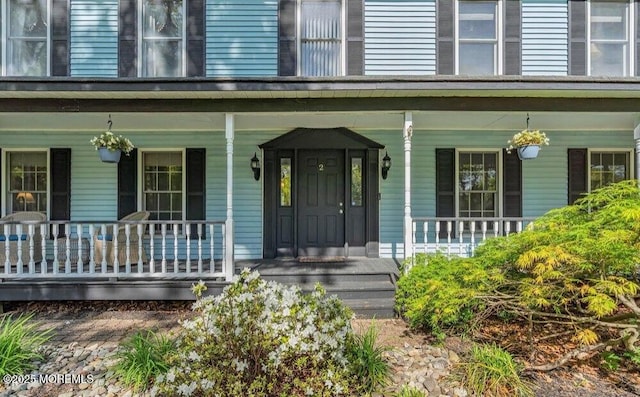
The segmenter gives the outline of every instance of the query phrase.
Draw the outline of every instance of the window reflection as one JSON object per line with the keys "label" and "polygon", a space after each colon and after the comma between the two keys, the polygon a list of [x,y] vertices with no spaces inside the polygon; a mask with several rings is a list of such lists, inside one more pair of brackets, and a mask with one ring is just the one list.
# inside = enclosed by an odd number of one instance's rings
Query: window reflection
{"label": "window reflection", "polygon": [[351,159],[351,206],[363,206],[363,189],[362,178],[363,174],[362,169],[362,158],[355,157]]}
{"label": "window reflection", "polygon": [[280,206],[287,207],[291,206],[291,158],[280,158]]}
{"label": "window reflection", "polygon": [[47,23],[48,17],[46,0],[9,0],[9,11],[7,53],[7,74],[15,76],[45,76],[47,72]]}
{"label": "window reflection", "polygon": [[183,47],[183,0],[145,0],[143,12],[143,77],[178,77],[183,75],[182,59]]}

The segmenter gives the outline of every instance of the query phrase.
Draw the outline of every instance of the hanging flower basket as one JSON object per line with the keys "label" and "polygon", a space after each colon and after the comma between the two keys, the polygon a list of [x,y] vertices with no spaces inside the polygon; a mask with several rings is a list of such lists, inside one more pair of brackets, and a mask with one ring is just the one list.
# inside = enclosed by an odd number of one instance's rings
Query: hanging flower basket
{"label": "hanging flower basket", "polygon": [[108,130],[97,137],[92,138],[90,141],[99,152],[100,158],[103,162],[110,163],[118,163],[123,152],[127,156],[134,148],[134,146],[130,140],[121,135],[117,136],[111,132],[112,123],[110,115],[109,117],[108,126]]}
{"label": "hanging flower basket", "polygon": [[101,147],[99,148],[98,149],[100,158],[103,162],[110,163],[118,163],[120,159],[122,151],[118,149],[114,150],[109,150],[109,149],[105,147]]}
{"label": "hanging flower basket", "polygon": [[533,159],[537,157],[540,149],[540,145],[529,145],[525,146],[522,146],[517,148],[517,152],[520,159],[521,160]]}

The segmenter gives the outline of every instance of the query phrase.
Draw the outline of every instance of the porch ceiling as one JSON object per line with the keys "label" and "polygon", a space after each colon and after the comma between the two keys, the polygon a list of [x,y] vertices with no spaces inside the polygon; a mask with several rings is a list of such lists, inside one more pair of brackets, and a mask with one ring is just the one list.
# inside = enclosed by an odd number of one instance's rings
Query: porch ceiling
{"label": "porch ceiling", "polygon": [[[400,138],[404,119],[403,112],[381,112],[308,112],[242,113],[236,115],[235,126],[237,131],[289,131],[299,127],[316,128],[345,127],[357,131],[382,129],[397,130]],[[414,130],[502,130],[511,131],[525,128],[527,112],[471,111],[413,111]],[[119,132],[130,131],[167,131],[178,132],[183,131],[224,132],[225,118],[223,113],[173,113],[125,112],[112,115],[114,130]],[[105,112],[87,113],[31,113],[27,114],[19,112],[8,113],[0,113],[0,131],[31,131],[45,134],[63,131],[72,131],[96,133],[105,129],[109,111],[108,107]],[[632,131],[640,115],[634,112],[617,113],[611,112],[528,112],[530,116],[530,127],[547,130],[557,130],[586,131],[593,130],[627,130]]]}

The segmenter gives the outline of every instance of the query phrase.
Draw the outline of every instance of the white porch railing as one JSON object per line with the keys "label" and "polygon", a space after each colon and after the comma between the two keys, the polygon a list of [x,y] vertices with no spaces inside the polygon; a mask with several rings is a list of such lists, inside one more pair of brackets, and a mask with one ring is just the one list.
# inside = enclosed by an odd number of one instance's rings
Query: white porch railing
{"label": "white porch railing", "polygon": [[492,218],[468,218],[425,217],[412,219],[412,255],[414,256],[418,253],[433,253],[440,252],[445,254],[465,257],[472,256],[478,245],[489,238],[522,232],[527,226],[532,227],[533,218],[512,218],[508,217]]}
{"label": "white porch railing", "polygon": [[225,246],[226,233],[224,221],[122,221],[118,222],[86,221],[8,222],[0,221],[0,279],[73,279],[112,278],[197,279],[225,278],[231,273],[225,260]]}

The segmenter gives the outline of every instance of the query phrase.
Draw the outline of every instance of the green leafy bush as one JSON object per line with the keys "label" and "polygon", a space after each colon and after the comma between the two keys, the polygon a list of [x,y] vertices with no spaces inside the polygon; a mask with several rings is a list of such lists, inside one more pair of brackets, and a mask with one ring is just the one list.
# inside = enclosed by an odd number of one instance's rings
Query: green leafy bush
{"label": "green leafy bush", "polygon": [[174,345],[172,341],[164,335],[160,335],[150,330],[138,332],[123,343],[116,356],[118,360],[115,365],[114,371],[124,384],[132,387],[136,390],[143,390],[147,388],[158,375],[165,373],[168,369],[168,359],[169,355],[173,350]]}
{"label": "green leafy bush", "polygon": [[4,315],[0,320],[0,376],[24,374],[35,368],[34,361],[44,359],[39,351],[40,347],[50,339],[53,335],[53,329],[41,329],[41,324],[32,320],[33,314],[20,315],[16,320],[12,315]]}
{"label": "green leafy bush", "polygon": [[258,273],[246,270],[218,296],[199,299],[194,305],[196,317],[182,323],[183,331],[177,343],[176,353],[170,361],[171,366],[165,375],[159,376],[152,391],[164,395],[277,396],[333,396],[348,395],[354,387],[346,354],[346,347],[353,335],[350,322],[352,314],[336,297],[328,297],[319,285],[312,294],[305,294],[297,287],[283,285],[261,279]]}
{"label": "green leafy bush", "polygon": [[477,396],[496,397],[506,397],[519,396],[523,397],[534,396],[529,383],[520,378],[520,373],[523,367],[514,361],[511,355],[506,351],[494,345],[474,345],[471,350],[470,355],[467,362],[460,364],[459,368],[463,383],[467,389]]}
{"label": "green leafy bush", "polygon": [[353,375],[357,378],[358,389],[365,394],[369,394],[375,391],[380,387],[388,384],[391,376],[390,366],[384,357],[384,353],[390,351],[391,348],[377,344],[378,330],[372,323],[362,335],[354,335],[353,342],[348,345],[347,354],[352,370]]}
{"label": "green leafy bush", "polygon": [[438,335],[446,328],[464,326],[472,316],[474,311],[483,303],[476,296],[501,282],[502,277],[499,271],[484,266],[481,262],[466,258],[448,258],[441,254],[431,255],[418,254],[414,265],[408,273],[399,279],[396,294],[396,310],[403,316],[409,320],[411,326],[415,328],[424,328]]}

